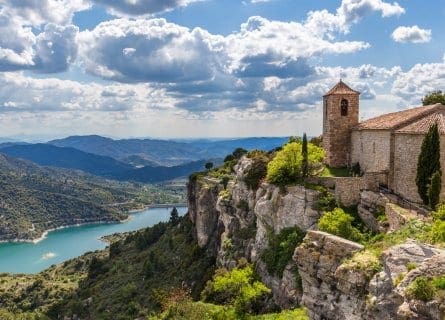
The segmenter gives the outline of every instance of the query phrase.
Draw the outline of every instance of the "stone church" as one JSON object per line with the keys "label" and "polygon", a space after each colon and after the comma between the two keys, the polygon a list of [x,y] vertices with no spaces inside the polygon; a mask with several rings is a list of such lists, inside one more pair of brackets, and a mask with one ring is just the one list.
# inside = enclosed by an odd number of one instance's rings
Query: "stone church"
{"label": "stone church", "polygon": [[[445,106],[440,104],[417,107],[398,112],[385,114],[359,123],[359,92],[352,89],[340,80],[334,87],[323,96],[323,144],[326,154],[326,164],[331,167],[345,167],[359,163],[361,168],[364,173],[380,174],[383,178],[380,183],[395,193],[410,201],[421,202],[415,181],[417,169],[417,161],[423,139],[432,124],[437,122],[441,136],[445,134]],[[445,171],[445,139],[441,138],[441,162],[442,170]],[[444,175],[442,183],[442,192],[445,192]]]}

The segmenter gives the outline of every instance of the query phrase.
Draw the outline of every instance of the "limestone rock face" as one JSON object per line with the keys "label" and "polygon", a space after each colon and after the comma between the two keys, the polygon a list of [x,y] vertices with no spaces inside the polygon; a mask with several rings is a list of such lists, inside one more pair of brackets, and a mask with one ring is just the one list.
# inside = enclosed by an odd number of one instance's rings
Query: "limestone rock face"
{"label": "limestone rock face", "polygon": [[363,296],[366,291],[366,283],[359,272],[344,272],[339,269],[344,259],[351,257],[354,253],[363,249],[362,245],[319,231],[309,231],[306,236],[303,243],[297,248],[292,259],[297,263],[302,280],[303,290],[302,304],[308,308],[311,319],[361,319],[365,306],[365,302]]}
{"label": "limestone rock face", "polygon": [[229,183],[226,192],[221,192],[223,188],[218,179],[202,177],[188,184],[190,218],[195,225],[196,237],[201,248],[210,246],[215,253],[217,264],[229,268],[235,267],[239,259],[244,257],[257,264],[257,271],[264,283],[271,288],[276,303],[282,307],[295,307],[299,302],[302,293],[295,278],[296,263],[291,260],[285,269],[281,278],[268,273],[266,265],[260,260],[261,253],[268,245],[267,233],[271,231],[277,234],[285,228],[297,226],[303,230],[314,229],[321,213],[314,209],[319,195],[318,191],[307,189],[302,186],[293,186],[283,190],[275,186],[263,182],[256,191],[250,189],[244,182],[244,177],[252,165],[252,159],[245,157],[234,167],[236,180]]}

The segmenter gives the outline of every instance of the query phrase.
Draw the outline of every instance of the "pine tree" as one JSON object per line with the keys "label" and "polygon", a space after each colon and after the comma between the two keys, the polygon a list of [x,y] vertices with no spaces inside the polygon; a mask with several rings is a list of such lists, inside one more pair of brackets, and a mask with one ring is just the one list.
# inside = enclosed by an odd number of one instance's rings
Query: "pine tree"
{"label": "pine tree", "polygon": [[302,147],[302,158],[303,156],[302,163],[302,174],[303,178],[307,177],[309,173],[308,154],[308,145],[306,133],[303,134]]}
{"label": "pine tree", "polygon": [[431,182],[428,188],[428,192],[429,204],[432,210],[435,210],[438,203],[439,203],[441,188],[441,175],[440,171],[436,171],[433,175],[431,179]]}
{"label": "pine tree", "polygon": [[179,215],[178,211],[176,207],[173,207],[173,208],[170,214],[170,222],[172,225],[176,225],[179,221]]}
{"label": "pine tree", "polygon": [[437,124],[433,124],[430,128],[422,143],[421,150],[418,159],[417,169],[416,184],[418,188],[418,192],[424,204],[429,205],[428,189],[433,175],[437,170],[441,176],[440,157],[440,137]]}

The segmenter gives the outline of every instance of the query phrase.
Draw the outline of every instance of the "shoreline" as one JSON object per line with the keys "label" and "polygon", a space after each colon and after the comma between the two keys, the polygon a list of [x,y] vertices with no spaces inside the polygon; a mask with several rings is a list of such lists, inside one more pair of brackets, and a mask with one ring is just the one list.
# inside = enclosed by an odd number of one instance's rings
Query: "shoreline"
{"label": "shoreline", "polygon": [[131,215],[143,212],[149,209],[156,208],[162,208],[183,207],[187,207],[187,204],[183,203],[179,204],[156,204],[148,205],[141,209],[133,209],[128,211],[128,217],[122,220],[110,221],[109,220],[103,221],[97,221],[82,223],[73,224],[60,226],[55,228],[51,228],[44,231],[40,237],[33,239],[23,239],[17,238],[9,240],[0,240],[0,244],[9,243],[16,243],[18,244],[23,243],[36,244],[44,240],[50,232],[72,227],[79,227],[88,225],[101,224],[111,224],[124,223],[129,221],[132,219]]}

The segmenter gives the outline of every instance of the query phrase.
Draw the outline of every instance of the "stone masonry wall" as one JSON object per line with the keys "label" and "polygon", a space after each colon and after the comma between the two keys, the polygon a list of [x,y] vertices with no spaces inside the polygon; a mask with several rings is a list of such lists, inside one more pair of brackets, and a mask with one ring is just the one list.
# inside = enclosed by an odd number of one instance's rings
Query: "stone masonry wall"
{"label": "stone masonry wall", "polygon": [[[342,167],[349,166],[351,142],[351,129],[358,123],[359,107],[359,98],[358,94],[354,94],[338,95],[335,94],[324,97],[323,134],[323,146],[326,152],[326,164],[331,167]],[[341,102],[342,98],[348,100],[348,116],[341,116]]]}
{"label": "stone masonry wall", "polygon": [[360,163],[361,169],[365,172],[375,172],[388,171],[390,168],[390,136],[391,134],[389,130],[364,130],[362,131],[353,131],[351,138],[351,164]]}
{"label": "stone masonry wall", "polygon": [[[415,181],[417,172],[417,162],[424,136],[425,135],[407,134],[395,134],[394,167],[394,181],[393,186],[394,192],[411,201],[417,202],[421,202]],[[445,140],[443,136],[441,138],[441,165],[443,171],[445,168]],[[445,199],[445,174],[442,177],[442,188],[441,199]]]}
{"label": "stone masonry wall", "polygon": [[356,205],[360,202],[360,194],[363,183],[362,177],[347,177],[343,178],[336,178],[335,193],[335,197],[338,202],[347,207],[351,206]]}

